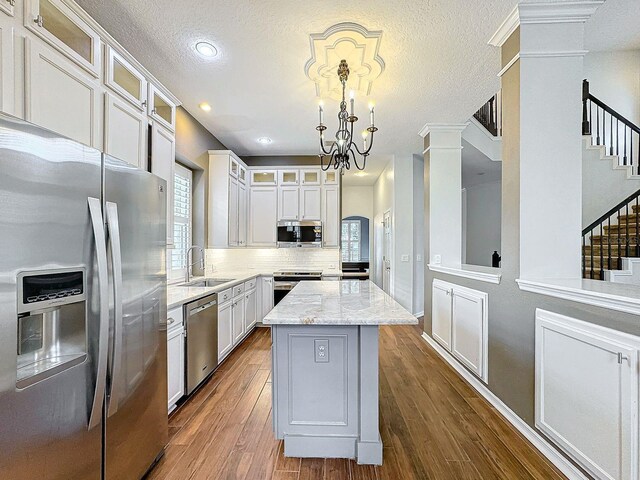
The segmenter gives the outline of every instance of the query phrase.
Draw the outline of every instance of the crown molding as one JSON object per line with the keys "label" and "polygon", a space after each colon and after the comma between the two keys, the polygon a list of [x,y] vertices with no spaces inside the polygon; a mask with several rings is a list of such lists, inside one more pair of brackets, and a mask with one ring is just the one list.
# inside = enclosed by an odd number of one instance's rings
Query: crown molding
{"label": "crown molding", "polygon": [[578,23],[583,23],[587,21],[604,2],[606,0],[585,0],[583,1],[549,2],[521,3],[512,10],[493,35],[488,42],[491,46],[501,47],[516,29],[521,24]]}
{"label": "crown molding", "polygon": [[516,6],[508,15],[490,39],[487,44],[498,47],[501,47],[517,28],[520,24],[518,6]]}
{"label": "crown molding", "polygon": [[448,132],[446,131],[455,132],[461,132],[470,124],[467,122],[463,123],[454,123],[450,124],[442,123],[426,123],[418,133],[423,139],[428,134],[432,132]]}

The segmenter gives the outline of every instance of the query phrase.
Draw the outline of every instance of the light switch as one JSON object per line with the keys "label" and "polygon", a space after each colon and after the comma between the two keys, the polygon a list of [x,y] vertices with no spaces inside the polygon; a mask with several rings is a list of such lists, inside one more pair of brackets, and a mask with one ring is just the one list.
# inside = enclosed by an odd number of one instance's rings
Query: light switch
{"label": "light switch", "polygon": [[329,343],[328,339],[314,339],[315,353],[315,363],[329,363]]}
{"label": "light switch", "polygon": [[423,255],[419,254],[416,256],[416,260],[419,262],[423,261],[422,260],[422,256]]}
{"label": "light switch", "polygon": [[441,262],[441,255],[434,255],[433,259],[433,263],[436,264],[440,264]]}
{"label": "light switch", "polygon": [[401,261],[404,262],[409,262],[409,255],[405,254],[404,254],[402,255],[401,256]]}

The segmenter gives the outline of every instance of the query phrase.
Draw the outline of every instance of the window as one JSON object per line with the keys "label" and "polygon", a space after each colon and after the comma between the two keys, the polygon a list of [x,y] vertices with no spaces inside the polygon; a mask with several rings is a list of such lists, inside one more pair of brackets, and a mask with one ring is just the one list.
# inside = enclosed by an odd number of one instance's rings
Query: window
{"label": "window", "polygon": [[175,278],[185,274],[187,266],[187,252],[192,243],[192,171],[188,169],[180,164],[176,163],[175,167],[174,190],[174,247],[171,252],[170,276]]}
{"label": "window", "polygon": [[361,220],[343,220],[342,223],[341,246],[342,250],[342,262],[359,262],[361,259],[361,251],[360,247],[361,237]]}

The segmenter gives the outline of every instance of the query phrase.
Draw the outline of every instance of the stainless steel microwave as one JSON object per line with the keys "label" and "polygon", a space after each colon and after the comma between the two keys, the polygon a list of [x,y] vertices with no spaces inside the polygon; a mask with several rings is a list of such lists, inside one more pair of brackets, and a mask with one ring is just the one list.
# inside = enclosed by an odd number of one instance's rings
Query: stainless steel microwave
{"label": "stainless steel microwave", "polygon": [[315,221],[280,221],[277,225],[277,243],[278,247],[322,247],[322,223]]}

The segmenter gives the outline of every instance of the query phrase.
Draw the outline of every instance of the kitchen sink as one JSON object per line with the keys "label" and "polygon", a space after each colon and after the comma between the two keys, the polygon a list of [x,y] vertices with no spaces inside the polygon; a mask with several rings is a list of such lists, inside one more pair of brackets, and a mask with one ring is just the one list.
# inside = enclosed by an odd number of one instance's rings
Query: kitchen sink
{"label": "kitchen sink", "polygon": [[214,287],[230,282],[234,281],[234,279],[220,279],[216,280],[203,280],[192,282],[180,284],[180,286],[187,287]]}

